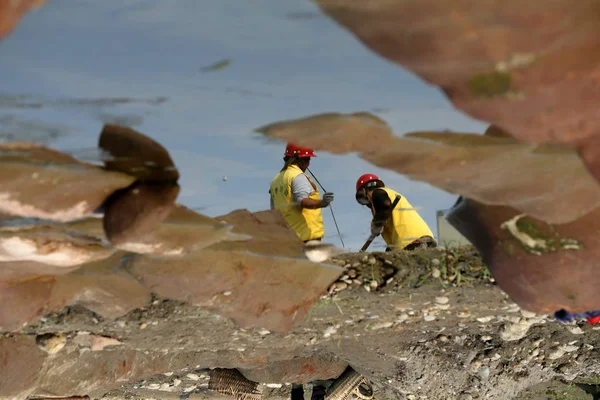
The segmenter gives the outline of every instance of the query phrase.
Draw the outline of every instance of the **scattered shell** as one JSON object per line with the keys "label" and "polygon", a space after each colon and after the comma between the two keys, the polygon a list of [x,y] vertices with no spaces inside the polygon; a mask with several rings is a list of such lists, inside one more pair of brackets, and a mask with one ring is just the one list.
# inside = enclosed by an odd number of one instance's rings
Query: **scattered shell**
{"label": "scattered shell", "polygon": [[180,385],[182,381],[179,379],[174,379],[173,383],[173,387],[174,386],[176,387]]}
{"label": "scattered shell", "polygon": [[435,316],[431,315],[425,315],[424,318],[425,321],[428,322],[434,321],[436,318]]}
{"label": "scattered shell", "polygon": [[282,387],[284,385],[277,383],[269,383],[265,385],[266,387],[273,388],[277,389]]}
{"label": "scattered shell", "polygon": [[327,338],[331,336],[336,333],[337,333],[337,329],[339,328],[339,325],[334,325],[336,326],[331,326],[326,329],[323,335],[326,339]]}
{"label": "scattered shell", "polygon": [[197,388],[195,385],[190,385],[192,386],[189,386],[183,389],[184,394],[185,393],[189,393],[193,391]]}
{"label": "scattered shell", "polygon": [[495,353],[491,358],[492,361],[496,361],[500,359],[502,357],[497,353]]}
{"label": "scattered shell", "polygon": [[536,317],[536,313],[521,309],[520,311],[521,315],[525,318],[532,318]]}
{"label": "scattered shell", "polygon": [[398,317],[397,322],[400,323],[401,323],[407,320],[408,320],[409,316],[406,314],[402,314]]}
{"label": "scattered shell", "polygon": [[393,326],[393,322],[383,322],[381,323],[380,323],[373,325],[371,329],[374,330],[384,329],[389,328]]}
{"label": "scattered shell", "polygon": [[259,334],[263,336],[271,334],[270,333],[270,331],[265,329],[264,329],[260,331],[259,330]]}
{"label": "scattered shell", "polygon": [[390,260],[386,259],[385,261],[384,259],[385,264],[389,265],[393,265],[393,262]]}
{"label": "scattered shell", "polygon": [[492,337],[490,336],[485,335],[487,336],[481,336],[481,340],[485,342],[491,341],[492,339]]}
{"label": "scattered shell", "polygon": [[478,322],[482,323],[486,323],[492,321],[494,318],[494,316],[487,316],[485,317],[480,317],[476,319]]}
{"label": "scattered shell", "polygon": [[49,354],[56,354],[65,346],[66,342],[66,336],[61,333],[55,334],[49,333],[36,336],[36,341],[38,348]]}
{"label": "scattered shell", "polygon": [[160,384],[152,383],[154,384],[149,384],[149,385],[145,387],[152,390],[158,390],[160,388]]}
{"label": "scattered shell", "polygon": [[569,326],[567,328],[571,334],[578,335],[580,335],[584,333],[584,332],[580,327],[576,326]]}
{"label": "scattered shell", "polygon": [[437,297],[435,298],[435,302],[438,304],[447,304],[449,302],[449,298],[447,297],[443,296],[441,297]]}
{"label": "scattered shell", "polygon": [[431,264],[436,267],[440,265],[440,260],[436,258],[434,258],[431,260]]}
{"label": "scattered shell", "polygon": [[162,374],[165,375],[163,376],[169,377],[173,375],[173,372],[167,372]]}
{"label": "scattered shell", "polygon": [[233,293],[230,291],[226,291],[222,293],[224,297],[225,296],[229,296]]}
{"label": "scattered shell", "polygon": [[461,311],[457,313],[457,316],[460,318],[468,318],[471,314],[467,311]]}
{"label": "scattered shell", "polygon": [[450,307],[450,305],[448,304],[436,304],[436,308],[440,310],[448,310]]}
{"label": "scattered shell", "polygon": [[196,381],[199,380],[199,376],[195,374],[191,373],[187,374],[186,377],[190,380]]}
{"label": "scattered shell", "polygon": [[170,391],[171,389],[170,384],[168,383],[165,383],[161,384],[158,390],[163,391]]}
{"label": "scattered shell", "polygon": [[147,327],[147,323],[143,322],[145,323],[141,323],[139,327],[141,328],[139,329],[145,329]]}
{"label": "scattered shell", "polygon": [[444,335],[440,335],[438,338],[439,341],[442,342],[447,342],[449,341],[448,337]]}

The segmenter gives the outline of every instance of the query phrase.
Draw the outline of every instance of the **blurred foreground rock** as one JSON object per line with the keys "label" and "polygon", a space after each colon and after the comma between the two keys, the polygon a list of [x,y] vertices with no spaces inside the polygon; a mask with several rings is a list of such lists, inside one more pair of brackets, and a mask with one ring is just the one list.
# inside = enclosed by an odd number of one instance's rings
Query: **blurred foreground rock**
{"label": "blurred foreground rock", "polygon": [[44,5],[47,1],[43,0],[0,0],[0,40],[4,39],[4,37],[8,35],[15,29],[19,22],[27,13],[36,9]]}
{"label": "blurred foreground rock", "polygon": [[595,1],[531,1],[525,4],[518,0],[498,1],[469,0],[458,3],[441,0],[412,1],[394,0],[376,0],[365,2],[358,0],[317,0],[318,4],[324,12],[347,29],[367,46],[380,55],[407,68],[428,82],[440,87],[457,108],[478,119],[490,122],[506,130],[523,142],[563,144],[578,149],[591,172],[600,181],[600,154],[598,150],[600,115],[597,111],[600,105],[600,42],[598,16],[600,5]]}

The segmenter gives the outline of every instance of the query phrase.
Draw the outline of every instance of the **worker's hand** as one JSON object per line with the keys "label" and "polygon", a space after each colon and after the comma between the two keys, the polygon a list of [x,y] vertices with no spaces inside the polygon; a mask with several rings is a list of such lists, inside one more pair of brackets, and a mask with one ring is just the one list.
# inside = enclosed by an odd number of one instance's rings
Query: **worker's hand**
{"label": "worker's hand", "polygon": [[327,207],[334,199],[334,193],[330,192],[325,192],[321,201],[322,207]]}
{"label": "worker's hand", "polygon": [[373,222],[371,224],[371,234],[374,236],[378,236],[381,234],[383,230],[383,226],[377,225]]}

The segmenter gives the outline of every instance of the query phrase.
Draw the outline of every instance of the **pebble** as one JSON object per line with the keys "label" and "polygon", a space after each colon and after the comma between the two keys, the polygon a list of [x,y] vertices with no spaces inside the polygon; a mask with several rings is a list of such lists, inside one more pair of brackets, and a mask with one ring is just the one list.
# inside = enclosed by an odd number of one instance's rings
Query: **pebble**
{"label": "pebble", "polygon": [[362,259],[363,262],[367,262],[369,258],[368,254],[367,256],[366,254]]}
{"label": "pebble", "polygon": [[482,341],[487,342],[492,340],[492,337],[490,336],[482,336],[481,339]]}
{"label": "pebble", "polygon": [[432,277],[435,279],[437,279],[441,277],[441,273],[439,269],[434,267],[433,269],[432,267]]}
{"label": "pebble", "polygon": [[390,260],[386,260],[388,259],[384,260],[385,264],[389,265],[393,265],[392,261]]}
{"label": "pebble", "polygon": [[436,318],[435,316],[431,315],[425,315],[424,318],[425,321],[428,322],[434,321]]}
{"label": "pebble", "polygon": [[450,305],[448,304],[436,304],[436,308],[440,310],[448,310],[450,307]]}
{"label": "pebble", "polygon": [[431,261],[432,265],[437,267],[438,266],[441,264],[439,259],[435,258],[434,257]]}
{"label": "pebble", "polygon": [[444,335],[439,336],[438,338],[440,342],[444,342],[444,343],[449,341],[448,337]]}
{"label": "pebble", "polygon": [[174,379],[173,383],[173,387],[174,386],[176,387],[180,385],[182,381],[179,379]]}
{"label": "pebble", "polygon": [[502,357],[497,353],[495,353],[491,358],[492,361],[496,361],[500,359]]}
{"label": "pebble", "polygon": [[481,323],[485,323],[489,322],[495,318],[492,316],[487,316],[485,317],[481,317],[476,319],[477,321]]}
{"label": "pebble", "polygon": [[352,269],[348,270],[348,275],[349,277],[354,279],[355,277],[356,279],[357,274],[356,270]]}
{"label": "pebble", "polygon": [[376,281],[371,281],[369,285],[372,288],[377,288],[378,286],[378,282]]}
{"label": "pebble", "polygon": [[160,385],[159,390],[164,391],[170,391],[170,384],[168,383],[164,383]]}
{"label": "pebble", "polygon": [[147,327],[147,323],[143,322],[145,323],[141,323],[139,327],[141,328],[139,329],[145,329]]}
{"label": "pebble", "polygon": [[486,380],[489,378],[490,372],[489,368],[487,367],[483,367],[478,370],[478,375],[482,380]]}
{"label": "pebble", "polygon": [[337,291],[336,292],[344,290],[348,288],[348,284],[345,282],[335,282],[333,285],[333,291]]}
{"label": "pebble", "polygon": [[173,372],[167,372],[162,374],[165,375],[163,376],[169,377],[173,375]]}
{"label": "pebble", "polygon": [[229,296],[233,293],[230,291],[225,291],[224,293],[223,291],[223,296]]}
{"label": "pebble", "polygon": [[355,268],[360,267],[361,263],[360,262],[356,262],[352,264],[351,267]]}
{"label": "pebble", "polygon": [[368,259],[368,263],[371,265],[372,265],[376,264],[377,260],[373,257],[372,257]]}
{"label": "pebble", "polygon": [[449,298],[444,296],[440,296],[442,297],[437,297],[435,298],[435,302],[438,304],[447,304],[449,302]]}
{"label": "pebble", "polygon": [[471,314],[467,311],[461,311],[457,313],[457,316],[460,318],[468,318],[470,315]]}
{"label": "pebble", "polygon": [[259,334],[263,336],[271,334],[270,333],[270,331],[265,329],[264,329],[260,331],[259,330]]}

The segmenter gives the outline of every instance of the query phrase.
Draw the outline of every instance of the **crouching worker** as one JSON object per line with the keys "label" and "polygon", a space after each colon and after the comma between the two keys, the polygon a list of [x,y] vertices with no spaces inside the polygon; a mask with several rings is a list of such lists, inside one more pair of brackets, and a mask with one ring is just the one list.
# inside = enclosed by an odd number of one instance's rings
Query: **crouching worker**
{"label": "crouching worker", "polygon": [[310,164],[311,157],[316,157],[313,149],[300,147],[291,143],[286,146],[284,157],[284,165],[280,172],[273,178],[270,187],[271,209],[276,209],[280,211],[287,224],[304,243],[313,240],[321,240],[324,235],[324,226],[321,208],[327,207],[334,200],[334,193],[324,193],[322,200],[316,186],[305,173]]}
{"label": "crouching worker", "polygon": [[[426,223],[405,197],[393,190],[386,187],[383,181],[373,174],[365,174],[358,178],[356,186],[356,198],[357,202],[370,208],[373,215],[371,226],[371,234],[377,236],[381,234],[387,245],[386,251],[401,250],[414,250],[420,248],[437,246],[431,230]],[[389,210],[397,196],[401,199],[390,214]]]}

